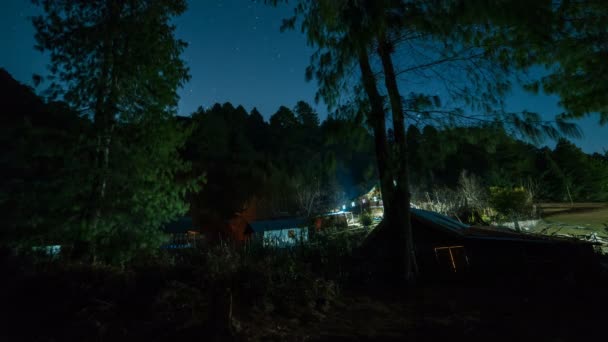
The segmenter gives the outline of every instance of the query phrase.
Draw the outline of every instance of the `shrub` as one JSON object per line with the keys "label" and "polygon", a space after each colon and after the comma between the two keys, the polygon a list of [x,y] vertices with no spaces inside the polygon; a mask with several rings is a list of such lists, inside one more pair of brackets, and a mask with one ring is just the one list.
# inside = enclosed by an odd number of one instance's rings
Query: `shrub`
{"label": "shrub", "polygon": [[491,206],[498,214],[496,218],[497,220],[508,219],[527,217],[531,217],[533,211],[533,207],[531,199],[528,192],[522,187],[509,188],[501,187],[490,187],[490,195],[489,202]]}
{"label": "shrub", "polygon": [[367,228],[373,224],[373,218],[370,212],[368,211],[366,211],[362,213],[360,217],[360,222],[363,226]]}

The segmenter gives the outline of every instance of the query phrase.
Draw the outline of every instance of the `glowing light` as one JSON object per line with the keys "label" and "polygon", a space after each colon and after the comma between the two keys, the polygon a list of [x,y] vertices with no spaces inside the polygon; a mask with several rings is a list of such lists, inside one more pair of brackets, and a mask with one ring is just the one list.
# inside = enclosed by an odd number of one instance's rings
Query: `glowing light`
{"label": "glowing light", "polygon": [[366,204],[364,203],[366,203],[366,199],[364,197],[362,200],[362,203]]}
{"label": "glowing light", "polygon": [[346,205],[342,205],[342,210],[345,210],[346,209]]}
{"label": "glowing light", "polygon": [[351,202],[351,207],[355,207],[355,202],[353,202],[355,201]]}
{"label": "glowing light", "polygon": [[375,195],[373,198],[374,203],[375,202],[377,201],[377,197]]}

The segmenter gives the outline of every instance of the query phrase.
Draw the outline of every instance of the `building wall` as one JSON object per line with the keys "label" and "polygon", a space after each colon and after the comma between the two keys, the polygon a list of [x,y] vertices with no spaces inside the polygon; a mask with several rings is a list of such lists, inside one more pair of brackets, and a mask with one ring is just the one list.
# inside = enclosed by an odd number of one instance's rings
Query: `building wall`
{"label": "building wall", "polygon": [[285,229],[264,231],[264,238],[263,242],[264,246],[268,246],[285,247],[293,246],[299,242],[304,242],[308,241],[308,228],[287,228]]}

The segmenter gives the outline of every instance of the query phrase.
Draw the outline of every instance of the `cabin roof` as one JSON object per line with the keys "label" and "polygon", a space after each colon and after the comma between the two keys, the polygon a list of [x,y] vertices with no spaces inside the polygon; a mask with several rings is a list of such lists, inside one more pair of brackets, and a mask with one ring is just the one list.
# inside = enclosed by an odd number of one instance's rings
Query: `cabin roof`
{"label": "cabin roof", "polygon": [[453,234],[463,235],[466,230],[470,228],[470,226],[448,217],[438,213],[430,211],[419,209],[411,208],[411,215],[415,218],[421,219],[425,221],[429,222],[435,225],[436,227]]}
{"label": "cabin roof", "polygon": [[413,218],[427,223],[431,223],[434,228],[448,233],[468,239],[514,241],[529,242],[552,243],[561,243],[565,242],[576,243],[588,243],[590,242],[542,235],[514,231],[510,229],[492,226],[471,226],[435,212],[419,209],[411,208],[411,214]]}
{"label": "cabin roof", "polygon": [[162,229],[167,233],[175,234],[182,233],[186,233],[190,230],[193,230],[193,222],[191,217],[182,217],[166,224]]}

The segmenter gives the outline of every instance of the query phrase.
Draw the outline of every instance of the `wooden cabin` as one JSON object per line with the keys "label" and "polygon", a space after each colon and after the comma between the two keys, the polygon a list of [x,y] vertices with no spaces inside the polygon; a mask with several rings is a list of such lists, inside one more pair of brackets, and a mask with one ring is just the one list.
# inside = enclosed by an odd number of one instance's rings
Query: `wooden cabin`
{"label": "wooden cabin", "polygon": [[506,228],[470,226],[435,212],[411,208],[412,229],[419,272],[430,277],[447,274],[460,275],[471,273],[500,276],[517,274],[529,276],[551,275],[556,276],[565,274],[583,272],[594,266],[594,245],[588,242],[571,239],[559,238],[537,234],[519,233]]}

